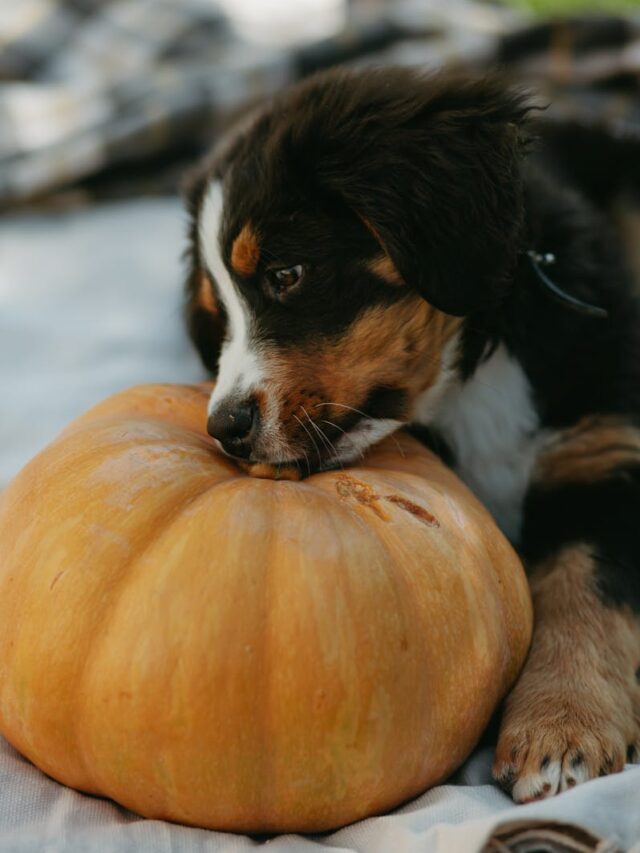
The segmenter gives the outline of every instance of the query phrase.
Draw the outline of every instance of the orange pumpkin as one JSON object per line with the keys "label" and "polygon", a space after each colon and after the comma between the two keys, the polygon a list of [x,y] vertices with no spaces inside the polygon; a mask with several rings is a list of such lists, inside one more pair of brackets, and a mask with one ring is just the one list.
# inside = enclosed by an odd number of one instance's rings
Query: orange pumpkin
{"label": "orange pumpkin", "polygon": [[114,396],[79,419],[18,474],[0,503],[0,728],[11,743],[47,774],[76,789],[107,796],[144,815],[224,830],[263,832],[327,830],[391,808],[447,777],[467,756],[522,665],[530,641],[532,614],[527,584],[519,560],[486,511],[449,469],[407,434],[381,443],[357,468],[316,474],[299,483],[250,478],[216,450],[204,430],[208,386],[143,386]]}

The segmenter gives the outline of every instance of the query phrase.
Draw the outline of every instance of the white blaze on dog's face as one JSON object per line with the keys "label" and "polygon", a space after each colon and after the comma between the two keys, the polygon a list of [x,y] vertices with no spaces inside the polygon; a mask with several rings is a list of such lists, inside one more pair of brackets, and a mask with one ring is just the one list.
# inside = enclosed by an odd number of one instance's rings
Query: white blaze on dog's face
{"label": "white blaze on dog's face", "polygon": [[223,190],[221,181],[214,181],[205,197],[200,226],[200,238],[203,256],[216,284],[218,296],[224,307],[228,320],[228,340],[224,344],[220,358],[216,387],[211,399],[209,412],[215,409],[216,405],[230,395],[243,398],[256,390],[264,378],[264,370],[259,351],[258,341],[253,336],[253,321],[247,304],[234,284],[221,253],[220,240],[223,211]]}
{"label": "white blaze on dog's face", "polygon": [[210,423],[222,409],[232,419],[234,410],[244,405],[254,406],[259,401],[260,432],[265,449],[261,452],[256,446],[257,442],[255,435],[251,446],[244,446],[232,438],[221,441],[231,455],[245,456],[249,448],[254,459],[277,463],[285,462],[294,458],[280,428],[277,401],[269,392],[268,359],[268,348],[258,340],[255,320],[248,303],[232,280],[231,273],[222,256],[221,240],[224,205],[223,184],[215,179],[206,194],[201,216],[199,236],[202,254],[216,287],[217,297],[222,304],[227,317],[228,329],[219,358],[216,385],[209,402],[208,411]]}

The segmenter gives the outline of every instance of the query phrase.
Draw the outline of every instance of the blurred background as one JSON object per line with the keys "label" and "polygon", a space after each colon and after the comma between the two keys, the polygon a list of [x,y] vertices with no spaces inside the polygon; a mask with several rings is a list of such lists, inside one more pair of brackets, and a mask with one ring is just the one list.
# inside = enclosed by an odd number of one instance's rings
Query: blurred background
{"label": "blurred background", "polygon": [[185,169],[248,107],[295,80],[336,63],[372,64],[405,63],[431,69],[456,66],[479,74],[498,66],[548,107],[543,118],[579,141],[576,128],[603,134],[612,141],[611,158],[637,145],[640,137],[640,7],[635,0],[584,2],[578,0],[335,0],[0,0],[0,486],[71,418],[106,395],[136,382],[191,382],[204,376],[182,330],[181,262],[186,224],[178,194]]}
{"label": "blurred background", "polygon": [[0,0],[0,204],[3,209],[35,201],[70,204],[93,198],[176,191],[184,167],[214,140],[228,121],[246,105],[315,70],[339,63],[409,63],[435,69],[447,65],[476,67],[500,66],[555,96],[569,93],[584,106],[585,117],[598,115],[596,91],[622,90],[624,80],[635,89],[640,61],[640,0],[509,0],[485,2],[478,0]]}

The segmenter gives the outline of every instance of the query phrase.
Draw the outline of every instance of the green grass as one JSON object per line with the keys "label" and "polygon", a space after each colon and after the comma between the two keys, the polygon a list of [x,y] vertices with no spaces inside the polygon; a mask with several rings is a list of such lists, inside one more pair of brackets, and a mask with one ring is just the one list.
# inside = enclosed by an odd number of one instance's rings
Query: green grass
{"label": "green grass", "polygon": [[505,0],[510,5],[526,9],[538,14],[545,15],[591,12],[626,12],[635,11],[640,12],[640,0]]}

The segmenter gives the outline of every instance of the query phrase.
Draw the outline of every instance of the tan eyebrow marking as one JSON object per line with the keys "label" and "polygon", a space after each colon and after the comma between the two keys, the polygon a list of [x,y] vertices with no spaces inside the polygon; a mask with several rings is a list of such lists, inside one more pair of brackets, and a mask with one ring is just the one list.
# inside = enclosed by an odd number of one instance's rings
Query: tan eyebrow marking
{"label": "tan eyebrow marking", "polygon": [[367,265],[370,271],[386,282],[393,285],[403,285],[404,281],[392,260],[387,254],[383,254],[369,261]]}
{"label": "tan eyebrow marking", "polygon": [[253,227],[249,222],[245,224],[232,244],[231,257],[231,265],[236,273],[247,276],[252,275],[256,271],[260,256],[260,248],[257,235]]}

